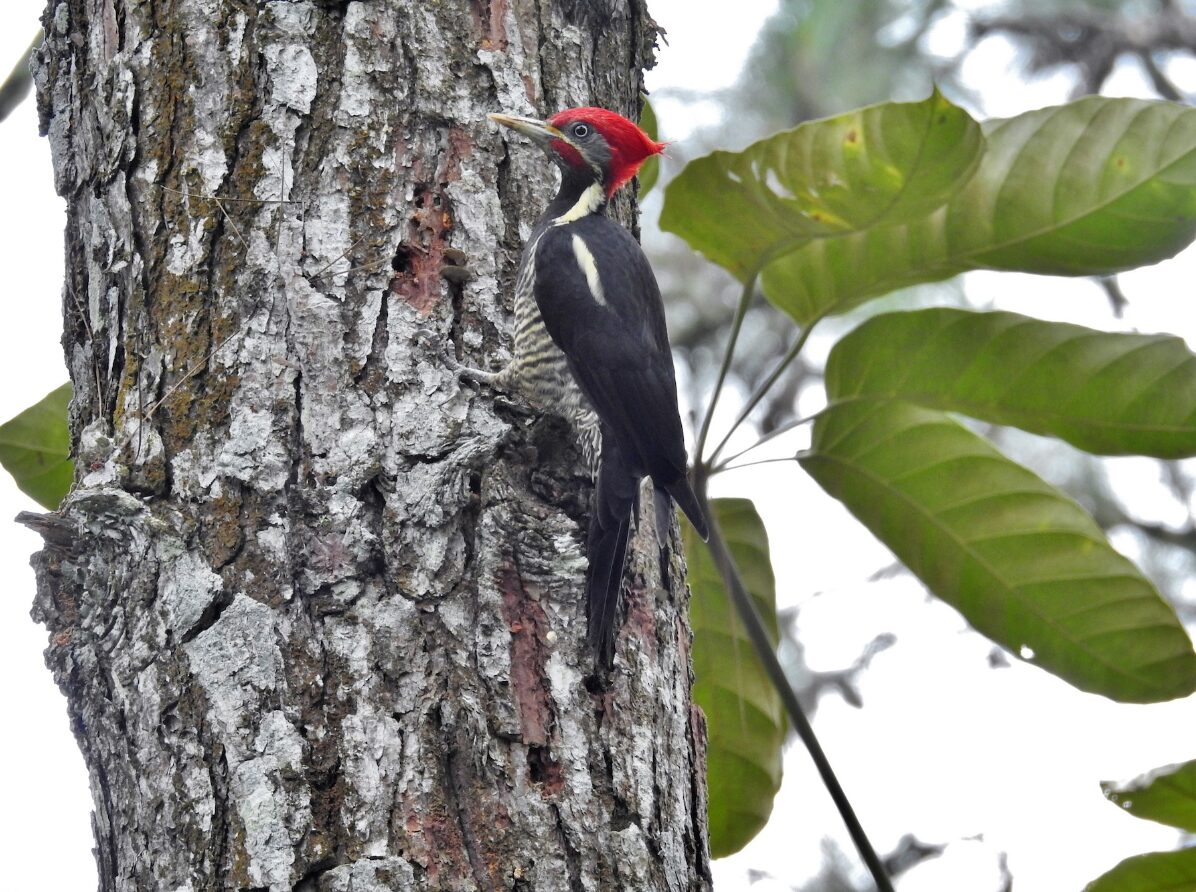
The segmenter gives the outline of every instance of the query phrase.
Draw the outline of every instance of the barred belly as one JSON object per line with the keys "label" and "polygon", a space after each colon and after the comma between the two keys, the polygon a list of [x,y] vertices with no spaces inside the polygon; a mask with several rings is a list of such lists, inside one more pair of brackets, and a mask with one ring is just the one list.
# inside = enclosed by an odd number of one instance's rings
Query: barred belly
{"label": "barred belly", "polygon": [[599,420],[577,385],[563,353],[552,340],[544,325],[534,296],[535,276],[534,256],[536,241],[528,245],[517,279],[514,300],[515,323],[514,356],[511,363],[500,376],[504,385],[520,395],[535,407],[561,415],[574,426],[584,458],[592,473],[596,473],[601,446]]}

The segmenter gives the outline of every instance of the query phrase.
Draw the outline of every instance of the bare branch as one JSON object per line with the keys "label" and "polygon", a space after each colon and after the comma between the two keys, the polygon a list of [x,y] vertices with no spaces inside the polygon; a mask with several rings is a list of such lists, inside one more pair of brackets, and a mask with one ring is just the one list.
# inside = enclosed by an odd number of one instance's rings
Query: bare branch
{"label": "bare branch", "polygon": [[1029,71],[1038,72],[1065,65],[1077,66],[1081,75],[1077,93],[1097,93],[1120,58],[1129,55],[1141,61],[1158,95],[1171,99],[1179,99],[1182,95],[1158,67],[1154,54],[1169,51],[1184,51],[1196,55],[1196,21],[1171,4],[1164,4],[1156,15],[1144,17],[1111,16],[1103,13],[1075,11],[1054,15],[996,16],[974,20],[971,25],[972,40],[977,41],[994,34],[1004,34],[1024,42],[1030,48]]}
{"label": "bare branch", "polygon": [[32,80],[29,64],[31,55],[42,42],[42,33],[40,28],[28,47],[21,55],[6,79],[0,86],[0,122],[7,118],[16,107],[21,103],[31,90]]}

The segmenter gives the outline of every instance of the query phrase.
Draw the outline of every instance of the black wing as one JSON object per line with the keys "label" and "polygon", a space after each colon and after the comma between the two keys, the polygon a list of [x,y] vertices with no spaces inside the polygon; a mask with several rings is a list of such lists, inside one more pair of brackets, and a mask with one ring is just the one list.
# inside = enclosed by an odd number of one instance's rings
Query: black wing
{"label": "black wing", "polygon": [[[570,224],[548,227],[536,246],[535,296],[548,333],[564,353],[577,382],[603,423],[603,435],[615,437],[629,469],[667,488],[684,478],[686,461],[682,429],[678,411],[675,378],[659,289],[647,259],[631,234],[607,217],[594,215]],[[599,299],[591,285],[579,254],[591,256],[601,286]],[[575,245],[575,239],[581,239],[581,252]]]}

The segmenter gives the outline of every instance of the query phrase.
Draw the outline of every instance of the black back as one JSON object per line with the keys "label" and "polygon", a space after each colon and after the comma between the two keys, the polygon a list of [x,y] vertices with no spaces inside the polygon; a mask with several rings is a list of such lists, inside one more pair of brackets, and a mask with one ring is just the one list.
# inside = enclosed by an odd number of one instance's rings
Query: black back
{"label": "black back", "polygon": [[[627,230],[599,212],[563,225],[546,225],[536,245],[536,299],[547,331],[566,356],[573,375],[603,423],[604,435],[614,435],[629,470],[666,486],[685,476],[686,461],[683,433],[678,411],[675,378],[659,288],[643,250]],[[574,251],[573,236],[580,236],[598,268],[605,305],[596,301]]]}

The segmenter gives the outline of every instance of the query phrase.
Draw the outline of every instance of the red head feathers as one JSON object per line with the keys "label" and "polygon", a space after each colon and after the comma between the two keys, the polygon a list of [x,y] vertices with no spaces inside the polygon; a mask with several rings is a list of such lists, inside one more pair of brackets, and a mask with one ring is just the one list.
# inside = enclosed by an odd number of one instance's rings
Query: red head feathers
{"label": "red head feathers", "polygon": [[[663,151],[667,143],[654,141],[634,123],[614,112],[599,107],[580,107],[561,111],[549,118],[547,123],[561,132],[567,138],[554,140],[552,147],[572,164],[597,163],[605,169],[604,183],[608,197],[632,178],[646,159]],[[606,153],[594,135],[597,134],[605,144]]]}

